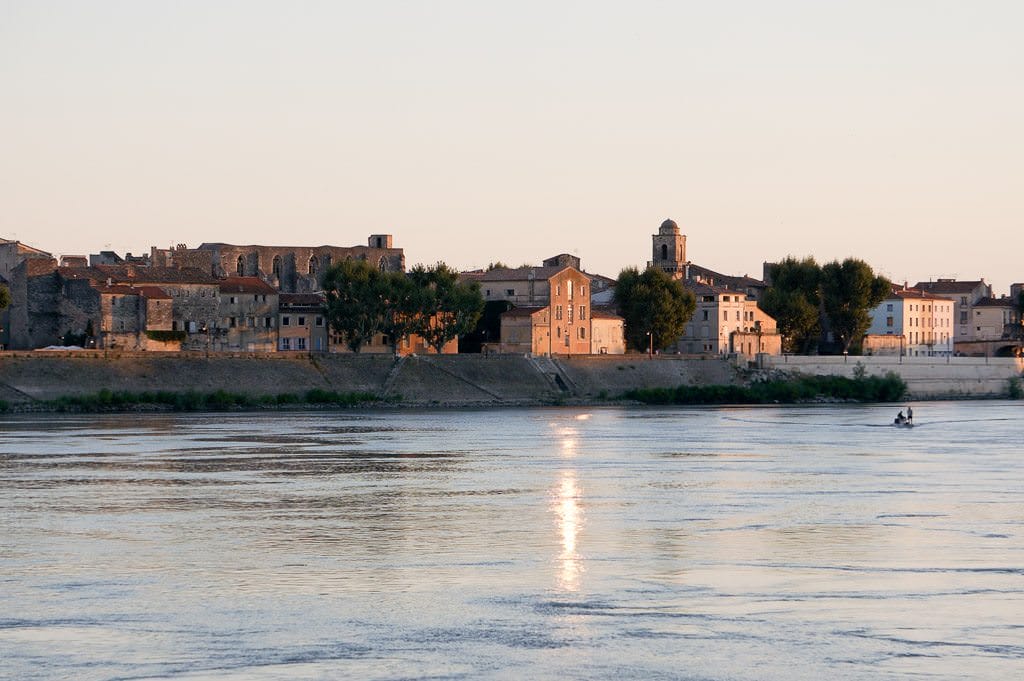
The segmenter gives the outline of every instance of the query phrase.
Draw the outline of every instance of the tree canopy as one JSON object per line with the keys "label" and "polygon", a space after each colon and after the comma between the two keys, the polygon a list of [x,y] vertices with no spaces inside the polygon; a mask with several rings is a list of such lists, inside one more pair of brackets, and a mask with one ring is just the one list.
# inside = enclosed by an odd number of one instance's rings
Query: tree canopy
{"label": "tree canopy", "polygon": [[823,308],[830,322],[832,331],[846,353],[854,345],[859,348],[861,340],[871,324],[870,310],[880,304],[892,290],[892,283],[884,277],[875,274],[867,263],[858,259],[848,258],[841,262],[833,261],[823,266],[821,290]]}
{"label": "tree canopy", "polygon": [[476,282],[464,283],[459,281],[458,273],[442,262],[430,268],[418,265],[410,272],[409,279],[419,290],[417,322],[413,330],[439,354],[446,343],[474,330],[484,308],[484,301]]}
{"label": "tree canopy", "polygon": [[615,299],[619,315],[625,319],[625,337],[630,348],[641,351],[647,351],[649,347],[660,350],[668,348],[682,336],[686,325],[696,309],[696,302],[693,294],[685,289],[680,282],[672,279],[669,275],[657,268],[651,267],[641,273],[635,268],[628,268],[620,271],[615,290]]}
{"label": "tree canopy", "polygon": [[428,269],[419,264],[409,273],[383,272],[364,261],[346,260],[332,265],[324,274],[321,283],[326,295],[327,315],[331,327],[355,353],[379,334],[385,334],[395,350],[402,339],[413,333],[421,335],[426,343],[439,352],[447,342],[473,329],[484,306],[478,285],[459,282],[457,273],[442,262]]}
{"label": "tree canopy", "polygon": [[785,351],[805,353],[813,352],[826,325],[833,333],[843,351],[858,348],[864,334],[871,324],[870,312],[890,293],[891,283],[883,277],[876,275],[868,264],[861,260],[850,258],[820,266],[810,257],[799,260],[793,257],[788,257],[770,268],[769,275],[772,283],[761,302],[762,309],[777,320],[779,330],[785,340]]}
{"label": "tree canopy", "polygon": [[10,304],[11,300],[9,291],[6,286],[0,286],[0,310],[6,309]]}
{"label": "tree canopy", "polygon": [[776,320],[779,332],[784,340],[784,352],[808,353],[815,347],[821,334],[820,311],[820,299],[821,269],[811,256],[800,260],[788,257],[771,266],[769,273],[771,286],[766,292],[761,304],[762,309]]}

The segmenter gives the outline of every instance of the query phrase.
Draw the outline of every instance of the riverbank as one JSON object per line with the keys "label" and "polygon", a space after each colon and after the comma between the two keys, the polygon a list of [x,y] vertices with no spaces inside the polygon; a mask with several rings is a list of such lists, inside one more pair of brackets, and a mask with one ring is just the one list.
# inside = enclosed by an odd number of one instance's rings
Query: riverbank
{"label": "riverbank", "polygon": [[995,398],[1012,396],[1013,380],[1019,381],[1022,366],[1014,359],[983,361],[965,358],[936,362],[890,358],[768,357],[760,371],[726,358],[633,355],[546,358],[515,355],[410,356],[285,354],[113,353],[73,352],[0,353],[0,410],[19,411],[162,408],[183,410],[365,406],[462,407],[624,403],[641,391],[676,391],[681,387],[698,388],[717,387],[744,388],[765,379],[785,380],[787,376],[817,375],[846,377],[898,375],[906,384],[909,399]]}

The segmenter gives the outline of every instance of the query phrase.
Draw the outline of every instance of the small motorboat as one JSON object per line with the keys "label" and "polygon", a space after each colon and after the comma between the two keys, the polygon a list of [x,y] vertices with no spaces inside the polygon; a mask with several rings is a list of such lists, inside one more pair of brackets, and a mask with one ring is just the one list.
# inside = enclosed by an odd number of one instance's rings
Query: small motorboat
{"label": "small motorboat", "polygon": [[905,427],[909,428],[914,426],[912,421],[904,417],[905,418],[896,417],[893,422],[894,427]]}

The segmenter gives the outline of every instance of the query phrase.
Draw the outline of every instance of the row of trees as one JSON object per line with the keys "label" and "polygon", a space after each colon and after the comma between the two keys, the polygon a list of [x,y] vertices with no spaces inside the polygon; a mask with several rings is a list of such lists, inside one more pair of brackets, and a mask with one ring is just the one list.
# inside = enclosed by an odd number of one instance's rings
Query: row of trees
{"label": "row of trees", "polygon": [[[870,311],[884,300],[891,290],[891,284],[886,278],[876,275],[865,261],[852,258],[819,266],[812,257],[801,259],[788,257],[770,269],[771,284],[759,306],[774,318],[784,339],[784,351],[807,354],[818,350],[823,331],[831,331],[841,351],[858,350],[861,339],[871,324]],[[627,346],[638,351],[670,348],[681,337],[696,308],[694,296],[681,283],[659,269],[652,267],[641,272],[634,268],[623,269],[618,278],[615,295],[618,314],[624,318]]]}
{"label": "row of trees", "polygon": [[870,266],[862,260],[851,258],[819,266],[812,256],[800,259],[789,257],[772,266],[769,273],[771,285],[760,304],[761,308],[775,319],[785,342],[784,351],[804,354],[814,352],[818,347],[824,330],[830,330],[842,351],[859,350],[860,342],[871,323],[870,311],[884,300],[891,291],[892,285],[886,278],[875,274]]}
{"label": "row of trees", "polygon": [[418,335],[436,351],[440,353],[445,344],[474,329],[484,307],[478,284],[460,282],[456,271],[441,262],[430,268],[418,265],[407,274],[396,272],[383,272],[364,261],[346,260],[332,265],[324,274],[321,281],[326,297],[327,315],[331,329],[341,336],[352,351],[358,352],[378,334],[385,334],[396,353],[399,341],[412,334]]}

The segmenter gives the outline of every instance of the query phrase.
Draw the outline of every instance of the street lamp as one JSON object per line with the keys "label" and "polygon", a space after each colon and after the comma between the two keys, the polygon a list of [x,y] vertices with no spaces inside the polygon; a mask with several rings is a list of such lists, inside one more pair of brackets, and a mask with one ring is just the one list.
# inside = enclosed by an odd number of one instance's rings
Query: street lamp
{"label": "street lamp", "polygon": [[649,359],[653,359],[653,338],[652,331],[648,331],[646,334],[648,338],[649,342]]}

